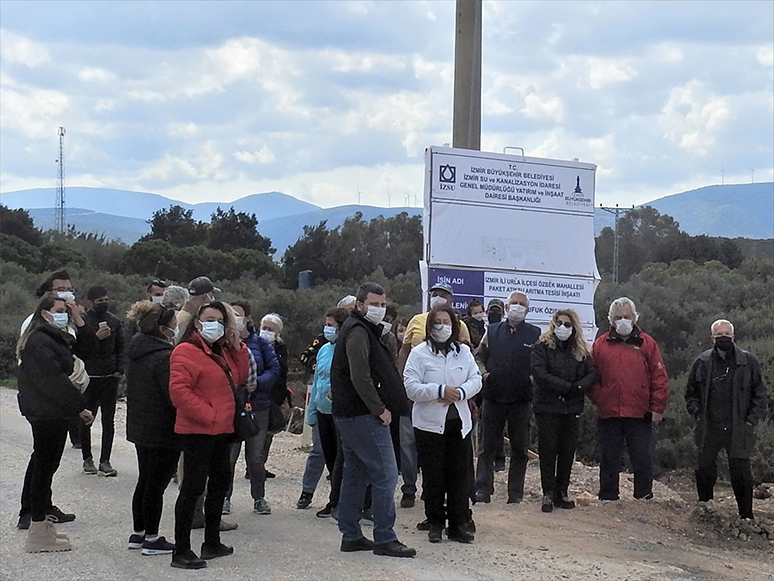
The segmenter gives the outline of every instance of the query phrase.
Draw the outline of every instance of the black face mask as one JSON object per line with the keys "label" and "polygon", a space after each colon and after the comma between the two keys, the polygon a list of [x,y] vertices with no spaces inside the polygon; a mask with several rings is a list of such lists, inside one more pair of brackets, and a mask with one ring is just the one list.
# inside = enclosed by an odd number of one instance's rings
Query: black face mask
{"label": "black face mask", "polygon": [[719,351],[727,352],[733,349],[733,341],[731,337],[724,336],[720,336],[715,339],[715,346]]}
{"label": "black face mask", "polygon": [[108,310],[108,303],[102,303],[94,305],[94,312],[98,315],[104,315]]}
{"label": "black face mask", "polygon": [[497,323],[501,321],[502,319],[502,313],[498,311],[492,311],[487,314],[488,322],[491,324]]}

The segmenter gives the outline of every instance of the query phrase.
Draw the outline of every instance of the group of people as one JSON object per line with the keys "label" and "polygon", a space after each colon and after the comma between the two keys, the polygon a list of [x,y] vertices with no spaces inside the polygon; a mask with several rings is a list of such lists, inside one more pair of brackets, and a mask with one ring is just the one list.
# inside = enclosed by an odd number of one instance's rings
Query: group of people
{"label": "group of people", "polygon": [[[634,476],[634,498],[653,499],[654,428],[663,418],[669,395],[669,381],[658,346],[639,326],[635,303],[626,297],[613,300],[608,311],[609,328],[590,345],[574,309],[557,309],[544,331],[526,321],[530,298],[516,291],[503,301],[470,301],[463,316],[453,306],[453,287],[440,281],[430,289],[430,311],[400,322],[381,285],[367,282],[325,312],[323,331],[300,357],[312,376],[305,419],[313,429],[313,448],[307,461],[297,508],[308,509],[325,466],[331,479],[330,495],[317,516],[337,518],[343,552],[370,551],[378,555],[413,557],[417,551],[400,542],[395,531],[395,488],[402,475],[400,507],[414,506],[419,471],[426,519],[417,525],[433,544],[442,541],[444,529],[449,540],[472,543],[477,531],[470,504],[492,502],[495,471],[503,464],[503,436],[507,432],[510,451],[507,503],[523,501],[531,415],[537,423],[543,512],[575,508],[568,489],[585,398],[597,406],[600,459],[600,501],[618,501],[622,451],[625,443]],[[125,322],[109,311],[108,291],[96,285],[87,291],[88,310],[79,304],[67,271],[53,272],[38,290],[38,307],[23,323],[18,344],[19,408],[32,427],[33,452],[25,475],[18,528],[27,530],[27,552],[70,550],[70,540],[54,526],[76,518],[53,505],[51,485],[69,434],[82,451],[84,473],[117,476],[110,463],[118,380],[125,372],[127,389],[127,438],[137,448],[138,478],[132,501],[133,528],[127,546],[148,555],[171,554],[172,567],[198,569],[234,550],[220,541],[220,531],[236,527],[221,519],[231,511],[234,474],[242,443],[234,440],[236,402],[246,401],[260,430],[243,443],[254,513],[268,514],[265,465],[271,444],[270,417],[287,398],[288,351],[282,339],[283,319],[272,312],[258,320],[244,297],[227,303],[215,299],[220,290],[204,275],[182,288],[155,279],[147,286],[145,299],[130,306]],[[754,426],[765,417],[766,390],[757,358],[735,345],[733,324],[721,318],[711,326],[712,347],[697,358],[689,377],[685,404],[697,421],[698,461],[696,483],[700,502],[711,500],[717,475],[717,455],[725,447],[740,516],[753,519],[750,456],[755,443]],[[180,484],[175,509],[174,544],[159,534],[164,492],[175,476]],[[95,467],[88,430],[98,410],[102,417],[102,447]],[[204,541],[197,556],[191,545],[191,529],[204,527]],[[362,535],[361,520],[373,520],[373,540]]]}

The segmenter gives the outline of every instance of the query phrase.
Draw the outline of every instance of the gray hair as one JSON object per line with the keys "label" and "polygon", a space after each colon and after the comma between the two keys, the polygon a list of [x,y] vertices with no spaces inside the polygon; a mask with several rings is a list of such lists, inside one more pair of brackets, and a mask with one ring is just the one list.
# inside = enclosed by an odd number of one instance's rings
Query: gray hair
{"label": "gray hair", "polygon": [[732,334],[734,334],[734,325],[729,321],[725,319],[719,319],[715,321],[714,321],[711,326],[711,334],[715,334],[716,328],[722,324],[726,324],[730,326]]}
{"label": "gray hair", "polygon": [[337,304],[337,308],[345,308],[352,307],[356,303],[357,299],[354,295],[347,295],[341,299]]}
{"label": "gray hair", "polygon": [[527,306],[529,306],[529,297],[524,293],[520,291],[513,291],[509,296],[506,302],[509,303],[511,302],[511,299],[517,296],[520,296],[525,298],[527,302]]}
{"label": "gray hair", "polygon": [[281,334],[284,326],[282,319],[278,314],[274,313],[269,313],[264,316],[261,320],[261,325],[265,322],[269,322],[275,325],[278,330],[277,335]]}
{"label": "gray hair", "polygon": [[176,310],[181,310],[185,303],[190,300],[190,293],[184,287],[178,286],[167,286],[163,295],[161,304],[168,308],[172,308]]}
{"label": "gray hair", "polygon": [[638,318],[638,315],[635,304],[632,300],[627,297],[621,297],[614,300],[610,305],[608,313],[608,318],[611,324],[614,321],[613,317],[616,311],[626,306],[630,308],[634,316],[634,322],[637,322]]}

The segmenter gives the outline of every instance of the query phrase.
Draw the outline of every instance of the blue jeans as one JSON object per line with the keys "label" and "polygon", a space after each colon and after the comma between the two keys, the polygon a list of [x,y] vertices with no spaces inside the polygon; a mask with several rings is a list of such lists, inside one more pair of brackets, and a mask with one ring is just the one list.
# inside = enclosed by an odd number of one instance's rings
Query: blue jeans
{"label": "blue jeans", "polygon": [[335,422],[341,437],[344,460],[343,475],[338,512],[338,524],[344,540],[351,541],[363,538],[360,522],[366,488],[370,482],[372,488],[372,509],[374,521],[373,541],[377,544],[387,543],[397,539],[394,527],[396,516],[394,496],[398,475],[395,455],[389,427],[382,425],[377,417],[370,414],[356,417],[335,417]]}
{"label": "blue jeans", "polygon": [[315,491],[325,467],[325,459],[323,453],[319,431],[319,426],[316,424],[312,426],[312,448],[308,455],[302,480],[302,492],[313,494]]}
{"label": "blue jeans", "polygon": [[403,416],[399,418],[400,424],[400,437],[401,467],[400,472],[402,477],[403,483],[401,490],[403,494],[416,494],[417,490],[416,484],[418,471],[418,465],[417,450],[411,416]]}

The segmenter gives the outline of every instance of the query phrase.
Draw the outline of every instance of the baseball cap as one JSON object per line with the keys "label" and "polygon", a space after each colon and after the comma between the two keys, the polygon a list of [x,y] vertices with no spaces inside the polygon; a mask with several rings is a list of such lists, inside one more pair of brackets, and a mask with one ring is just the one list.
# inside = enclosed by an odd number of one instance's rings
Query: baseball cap
{"label": "baseball cap", "polygon": [[502,300],[495,298],[489,301],[487,308],[487,310],[489,310],[494,307],[499,308],[501,311],[504,310],[504,304]]}
{"label": "baseball cap", "polygon": [[448,283],[441,282],[437,282],[432,286],[430,287],[430,291],[436,290],[436,289],[445,291],[452,295],[454,294],[454,292],[452,288]]}
{"label": "baseball cap", "polygon": [[221,292],[221,289],[215,287],[209,278],[205,276],[200,276],[191,281],[188,286],[188,291],[192,297],[195,296],[201,296],[213,292]]}

